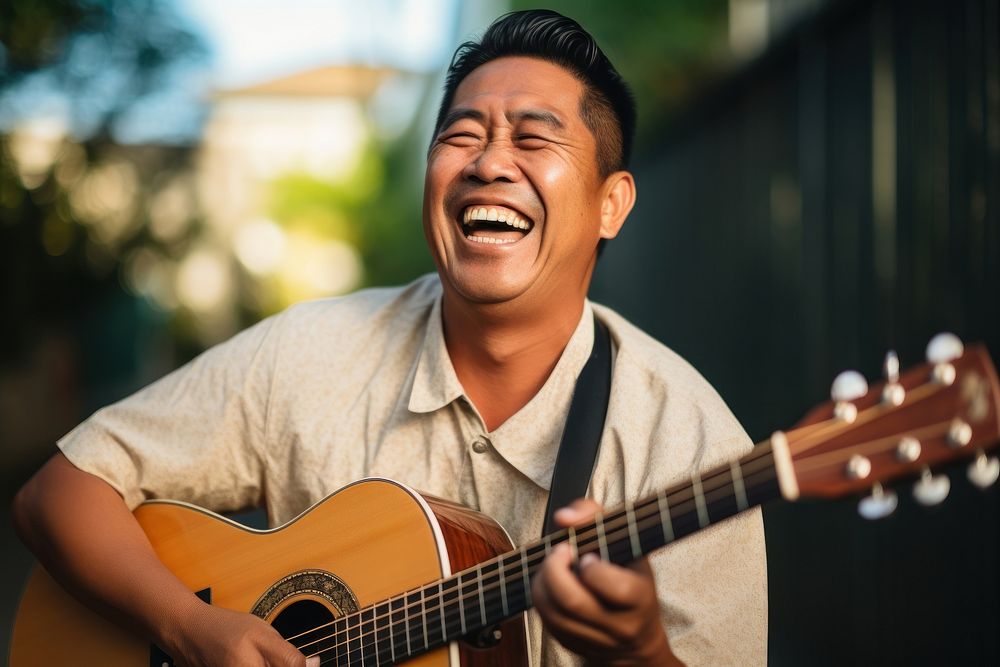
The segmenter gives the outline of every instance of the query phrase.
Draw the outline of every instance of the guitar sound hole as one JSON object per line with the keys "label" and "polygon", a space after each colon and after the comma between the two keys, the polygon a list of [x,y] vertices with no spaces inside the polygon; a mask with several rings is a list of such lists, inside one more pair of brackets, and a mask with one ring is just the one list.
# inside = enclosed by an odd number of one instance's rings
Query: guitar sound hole
{"label": "guitar sound hole", "polygon": [[334,621],[334,616],[324,605],[312,600],[301,600],[291,604],[279,613],[272,622],[272,626],[286,639],[305,632]]}

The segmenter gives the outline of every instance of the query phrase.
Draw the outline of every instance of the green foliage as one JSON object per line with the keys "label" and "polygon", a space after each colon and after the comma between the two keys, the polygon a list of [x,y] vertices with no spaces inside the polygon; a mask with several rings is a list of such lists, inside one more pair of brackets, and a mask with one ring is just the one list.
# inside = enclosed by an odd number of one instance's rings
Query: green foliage
{"label": "green foliage", "polygon": [[379,286],[405,282],[434,268],[423,240],[421,225],[421,192],[409,161],[416,144],[411,137],[405,136],[400,140],[387,144],[372,142],[365,148],[358,165],[343,180],[327,179],[303,173],[293,173],[281,177],[272,184],[269,215],[287,230],[304,231],[317,238],[333,238],[348,242],[358,250],[364,266],[363,286]]}
{"label": "green foliage", "polygon": [[[727,22],[728,2],[724,0],[631,0],[627,2],[553,0],[543,5],[573,18],[595,37],[607,55],[633,88],[638,104],[640,137],[661,123],[663,117],[674,113],[701,86],[719,72],[727,53]],[[511,8],[516,10],[540,8],[539,3],[522,0],[514,0]]]}
{"label": "green foliage", "polygon": [[129,193],[137,201],[125,235],[115,244],[100,243],[70,202],[73,189],[92,168],[108,160],[121,159],[121,149],[110,139],[115,122],[158,89],[177,64],[204,57],[205,50],[195,36],[182,25],[171,4],[149,0],[0,0],[0,127],[9,132],[19,121],[35,117],[38,90],[64,99],[74,137],[62,139],[47,170],[25,180],[13,150],[14,134],[0,135],[0,286],[0,311],[13,326],[0,328],[0,364],[22,360],[43,332],[72,328],[98,304],[123,296],[118,273],[125,254],[136,245],[150,243],[144,224],[142,199],[153,176],[165,177],[185,166],[189,155],[184,149],[137,151],[129,158],[141,173],[139,186]]}

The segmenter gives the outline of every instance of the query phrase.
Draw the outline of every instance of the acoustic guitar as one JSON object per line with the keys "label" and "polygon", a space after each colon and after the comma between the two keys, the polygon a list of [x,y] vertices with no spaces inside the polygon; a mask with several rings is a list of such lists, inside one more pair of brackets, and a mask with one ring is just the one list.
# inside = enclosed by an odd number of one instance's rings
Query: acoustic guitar
{"label": "acoustic guitar", "polygon": [[[933,475],[931,468],[961,458],[970,458],[969,479],[982,487],[996,481],[1000,463],[986,453],[1000,438],[1000,385],[987,351],[979,345],[964,349],[956,337],[942,334],[929,345],[929,362],[900,375],[894,355],[887,359],[885,381],[869,390],[862,376],[849,371],[835,380],[832,400],[813,409],[795,429],[776,433],[739,459],[603,515],[586,525],[559,531],[517,549],[496,522],[456,504],[419,493],[391,480],[369,479],[344,487],[285,526],[267,531],[252,530],[195,507],[171,501],[148,501],[134,512],[162,561],[178,578],[209,603],[252,613],[268,621],[307,656],[317,655],[329,666],[410,664],[443,666],[528,664],[524,612],[532,605],[530,580],[554,545],[568,542],[575,556],[590,553],[621,565],[765,501],[868,493],[859,508],[868,519],[882,517],[894,508],[896,495],[882,484],[899,477],[916,477],[915,496],[924,504],[939,502],[947,495],[947,477]],[[89,611],[59,587],[42,568],[36,568],[24,593],[14,627],[10,656],[12,667],[43,665],[173,665],[172,659],[155,646]]]}

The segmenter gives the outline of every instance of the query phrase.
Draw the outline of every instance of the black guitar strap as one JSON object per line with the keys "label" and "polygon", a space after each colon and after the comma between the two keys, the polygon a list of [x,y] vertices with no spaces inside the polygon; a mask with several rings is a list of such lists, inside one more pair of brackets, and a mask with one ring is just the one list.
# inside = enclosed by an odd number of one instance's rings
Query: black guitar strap
{"label": "black guitar strap", "polygon": [[594,340],[591,354],[577,379],[568,416],[555,462],[542,535],[547,535],[556,528],[553,517],[554,512],[577,499],[585,496],[594,467],[606,416],[610,392],[612,365],[610,337],[605,325],[594,316]]}

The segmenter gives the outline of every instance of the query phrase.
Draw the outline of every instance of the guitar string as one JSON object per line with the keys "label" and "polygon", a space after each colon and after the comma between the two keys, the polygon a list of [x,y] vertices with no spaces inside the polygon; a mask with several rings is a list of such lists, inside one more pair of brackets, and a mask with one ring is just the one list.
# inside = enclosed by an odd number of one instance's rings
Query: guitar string
{"label": "guitar string", "polygon": [[[404,599],[404,605],[394,610],[390,609],[390,613],[406,612],[422,606],[421,602],[405,603],[405,599],[417,593],[423,594],[429,588],[436,586],[440,582],[435,582],[403,593],[379,604],[390,604],[396,599]],[[770,464],[746,471],[746,464],[757,462],[771,455],[769,451],[754,451],[752,456],[748,455],[744,460],[744,478],[752,477],[757,474],[771,470]],[[694,494],[680,497],[692,487],[686,486],[666,496],[668,505],[678,511],[694,500]],[[609,527],[614,531],[627,527],[627,523],[618,523],[625,521],[625,510],[603,517],[605,531]],[[289,638],[289,640],[298,638],[334,624],[350,620],[352,616],[359,615],[366,610],[360,610]],[[452,575],[454,579],[470,574],[479,568],[496,563],[498,567],[496,574],[500,574],[499,565],[504,557],[498,557]],[[659,515],[659,494],[651,497],[642,499],[633,507],[643,508],[658,505],[653,515],[644,515],[643,519]],[[597,539],[596,522],[587,525],[585,530],[577,532],[577,542]],[[542,540],[523,546],[526,558],[529,551],[534,552],[545,549],[545,542]],[[564,541],[568,536],[568,529],[561,529],[549,536],[550,543]],[[716,469],[705,481],[714,480],[731,473],[729,467]],[[731,487],[731,481],[720,484],[712,484],[705,487],[710,492]],[[509,565],[504,563],[503,572],[506,576],[507,572],[523,569],[519,561]],[[707,502],[715,502],[719,497],[713,497]],[[686,510],[678,513],[682,516],[691,510]],[[387,617],[382,614],[379,619]]]}
{"label": "guitar string", "polygon": [[[855,454],[873,454],[884,453],[898,447],[900,439],[896,436],[888,436],[858,445],[847,453],[843,453],[839,450],[814,454],[800,458],[795,466],[801,471],[806,472],[839,462],[844,463]],[[929,437],[937,437],[948,433],[950,420],[929,425],[921,429],[909,432],[911,436],[921,441]]]}
{"label": "guitar string", "polygon": [[[498,572],[486,573],[486,579],[496,577],[496,582],[488,584],[479,583],[474,592],[451,601],[444,601],[439,592],[424,601],[434,601],[441,600],[441,604],[426,608],[422,619],[416,616],[417,628],[408,622],[399,627],[400,623],[391,621],[391,614],[398,614],[400,610],[391,610],[389,614],[362,620],[360,625],[354,627],[360,632],[354,637],[350,636],[351,627],[337,631],[332,634],[300,646],[300,650],[317,643],[331,639],[337,639],[338,643],[320,650],[310,656],[323,654],[335,650],[339,652],[336,656],[326,656],[331,659],[335,657],[339,660],[342,654],[338,651],[344,647],[348,648],[346,656],[350,665],[355,661],[351,655],[361,651],[362,662],[369,655],[374,656],[378,664],[381,655],[388,651],[381,646],[385,642],[391,642],[393,651],[397,641],[407,641],[412,630],[419,633],[421,628],[426,628],[428,617],[433,622],[432,614],[441,612],[443,606],[453,605],[457,602],[463,603],[467,600],[478,595],[481,589],[484,593],[491,592],[499,587],[499,579]],[[655,512],[651,514],[644,514],[637,522],[637,531],[640,533],[660,526],[660,520]],[[593,545],[597,538],[589,538],[578,544],[584,553],[592,553],[599,548]],[[503,609],[492,599],[490,604],[481,606],[481,613],[488,616]],[[528,561],[531,567],[538,565],[546,555],[542,550],[531,555]],[[434,634],[436,642],[439,630],[447,631],[447,621],[442,621],[441,625]],[[623,539],[622,534],[628,530],[612,533],[612,541]],[[379,628],[375,621],[390,618],[389,623]],[[372,624],[372,631],[359,631],[364,624]],[[375,641],[366,645],[363,641],[373,636]],[[347,632],[346,636],[341,642],[338,636]],[[428,650],[430,646],[429,642],[420,649]],[[380,633],[384,633],[390,631],[388,636],[379,637]],[[349,647],[352,642],[359,644],[354,648]],[[487,605],[491,612],[484,611]],[[646,522],[650,518],[654,518],[653,522]],[[653,503],[649,501],[644,507]]]}
{"label": "guitar string", "polygon": [[[797,455],[829,441],[839,431],[846,431],[855,428],[879,417],[882,413],[895,411],[901,407],[881,402],[877,402],[871,406],[859,411],[854,421],[846,422],[835,417],[798,429],[794,429],[785,436],[792,435],[789,439],[789,450],[792,455]],[[910,408],[922,401],[933,396],[947,387],[933,382],[926,382],[908,391],[906,395],[906,406]],[[800,432],[802,438],[795,442],[794,436],[796,431]]]}
{"label": "guitar string", "polygon": [[[417,602],[395,609],[389,608],[387,613],[374,615],[369,619],[360,618],[361,614],[368,611],[374,612],[375,607],[370,607],[288,639],[292,640],[333,624],[347,622],[348,627],[321,638],[317,638],[298,647],[302,649],[314,644],[332,639],[338,639],[338,643],[311,655],[318,655],[379,634],[378,620],[389,619],[389,623],[381,628],[382,631],[391,630],[391,634],[383,639],[394,642],[411,631],[409,624],[404,624],[400,632],[395,632],[399,623],[392,621],[392,615],[401,613],[408,608],[423,607],[423,611],[412,619],[423,623],[436,612],[440,613],[443,607],[453,606],[457,603],[463,605],[474,597],[496,590],[500,584],[499,560],[479,564],[484,565],[497,564],[497,571],[483,572],[477,575],[471,592],[465,594],[463,588],[474,581],[464,582],[457,590],[460,594],[454,599],[445,602],[443,595],[449,591],[440,590],[429,597],[421,596],[421,602]],[[635,505],[636,531],[640,533],[661,526],[662,520],[657,496]],[[519,574],[526,566],[529,570],[542,562],[548,553],[543,542],[525,548],[525,556],[517,563],[503,566],[504,574],[515,569]],[[598,550],[600,541],[595,526],[577,534],[577,552],[592,553]],[[624,541],[630,534],[630,528],[619,520],[623,515],[619,514],[604,524],[612,530],[605,535],[605,542]],[[678,510],[678,516],[673,516],[673,511],[669,512],[673,520],[690,516],[692,509],[683,509],[684,505],[694,501],[693,496],[674,503],[672,510]],[[351,637],[350,630],[365,624],[373,624],[373,629]],[[770,471],[769,466],[756,471],[752,471],[744,477],[760,483],[755,477]],[[714,494],[710,499],[706,494],[705,499],[709,504],[731,496],[731,494]],[[435,583],[400,596],[404,600],[414,593],[424,593],[427,589],[439,585]],[[569,533],[565,529],[549,536],[552,542],[564,541],[560,533]],[[731,485],[730,484],[712,486],[709,493]],[[348,636],[341,642],[337,636],[347,632]],[[349,651],[364,650],[364,645]],[[357,617],[357,623],[349,623],[353,618]],[[494,583],[482,583],[494,579]],[[652,512],[645,511],[655,506]],[[774,478],[768,476],[767,481]]]}
{"label": "guitar string", "polygon": [[[770,456],[770,451],[764,447],[760,447],[744,458],[741,467],[745,479],[772,469],[769,461],[765,461],[765,466],[747,470],[747,464],[758,462]],[[415,594],[422,593],[440,582],[438,582],[415,588],[388,599],[380,604],[389,604],[397,599],[404,599],[404,605],[391,613],[409,611],[421,606],[421,602],[405,603],[405,599]],[[689,484],[668,494],[663,492],[671,509],[678,509],[694,501],[694,494],[680,497],[685,492],[691,490]],[[366,610],[359,610],[286,639],[293,640],[334,624],[347,621]],[[628,524],[615,525],[617,521],[625,521],[625,508],[603,517],[605,531],[610,525],[614,531]],[[499,556],[454,574],[450,578],[457,579],[473,572],[478,568],[503,561],[504,556]],[[730,467],[725,467],[710,471],[711,475],[703,479],[703,483],[728,475],[731,481]],[[578,542],[581,537],[590,538],[596,537],[596,522],[587,525],[585,531],[577,533]],[[568,537],[568,529],[563,528],[549,535],[550,543],[562,541]],[[642,507],[657,505],[656,514],[660,513],[658,507],[659,494],[648,498],[643,498],[638,501]],[[544,549],[544,539],[523,546],[526,558],[528,551]],[[732,482],[724,482],[720,484],[710,484],[703,486],[709,492],[730,487]],[[521,568],[520,562],[510,565],[504,564],[504,574]]]}
{"label": "guitar string", "polygon": [[[829,420],[805,427],[806,433],[802,440],[789,447],[798,455],[828,440],[831,436],[825,432],[829,430],[845,430],[849,427],[853,428],[878,417],[879,413],[894,409],[894,407],[878,403],[861,411],[856,419],[848,424],[839,422],[839,420]],[[424,607],[423,622],[426,626],[426,618],[429,614],[440,610],[445,605],[452,605],[457,602],[464,605],[465,601],[480,594],[480,591],[490,591],[499,586],[500,576],[499,564],[502,560],[497,562],[497,572],[486,573],[486,577],[497,577],[497,585],[483,586],[480,582],[480,586],[474,586],[475,590],[467,595],[460,595],[454,600],[446,602],[443,597],[446,591],[442,589],[431,597],[432,602],[435,596],[441,599],[441,603],[428,609],[425,603],[426,599],[423,595],[429,587],[423,587],[414,591],[421,593],[421,603],[416,603],[402,607],[396,610],[391,610],[391,603],[388,615],[373,615],[372,619],[367,621],[362,620],[361,623],[370,623],[375,624],[379,620],[390,618],[390,622],[383,630],[394,628],[390,616],[394,613],[399,613],[407,608],[420,605]],[[845,462],[848,457],[860,451],[869,452],[887,451],[896,445],[896,440],[892,438],[884,438],[859,445],[848,454],[844,454],[840,459]],[[801,458],[796,462],[799,470],[810,470],[823,465],[828,465],[826,461],[831,460],[836,461],[840,452],[829,452]],[[925,383],[908,392],[909,403],[911,407],[915,403],[938,392],[942,388],[931,383]],[[579,551],[582,547],[584,552],[589,553],[593,551],[590,547],[593,538],[591,534],[597,529],[594,523],[594,528],[590,528],[586,531],[577,534],[577,547]],[[536,565],[536,556],[541,555],[543,560],[548,551],[544,549],[545,543],[537,543],[531,546],[532,551],[543,549],[546,554],[534,553],[528,559],[528,565],[532,566]],[[564,532],[568,535],[568,531],[560,531],[548,537],[549,545],[553,541],[560,542],[566,538],[560,536]],[[355,639],[348,639],[348,643],[352,641],[362,642],[364,638],[371,634],[378,634],[378,628],[376,624],[373,632],[361,634]],[[655,501],[651,500],[646,501],[641,505],[636,505],[635,509],[641,509]],[[622,513],[613,516],[612,522],[621,520]],[[644,526],[636,529],[640,534],[643,530],[647,530],[652,526]],[[812,464],[803,468],[798,465],[809,460]],[[929,427],[915,433],[923,436],[928,431]],[[681,504],[690,503],[694,495],[680,502]],[[395,643],[397,636],[395,632],[388,639]],[[616,528],[611,542],[617,540],[618,529]],[[716,477],[726,472],[722,468],[712,477]],[[477,575],[476,580],[482,582],[483,578],[483,572]],[[375,657],[378,662],[379,648],[375,645]],[[514,568],[523,569],[526,564],[515,564]],[[333,636],[311,642],[309,644],[321,642]],[[410,627],[403,627],[403,633],[408,634]],[[747,463],[761,457],[748,457]],[[649,514],[637,520],[644,521],[649,518]],[[316,628],[301,634],[308,634],[321,628]],[[459,592],[465,587],[462,583],[457,588]],[[883,446],[883,443],[892,441],[888,447]],[[343,644],[338,644],[328,650],[343,646]],[[948,422],[943,422],[933,426],[938,427]],[[363,643],[357,650],[364,651]],[[681,514],[690,514],[690,508]],[[336,633],[349,631],[349,627]],[[412,593],[408,593],[403,596],[404,600]],[[711,503],[714,499],[710,500],[705,496],[707,502]],[[508,569],[505,564],[504,569],[505,574]],[[524,555],[527,557],[527,546]],[[809,442],[815,439],[819,442]],[[491,564],[488,562],[479,566]],[[343,617],[337,621],[350,617]],[[605,527],[609,525],[606,521]]]}
{"label": "guitar string", "polygon": [[[871,454],[888,452],[898,445],[898,438],[892,436],[869,441],[857,445],[852,449],[846,452],[842,450],[803,457],[797,460],[797,468],[801,471],[808,471],[834,463],[847,461],[850,456],[860,452]],[[478,595],[480,588],[485,591],[489,591],[499,586],[499,571],[487,573],[487,577],[497,577],[497,585],[478,586],[470,595],[461,595],[455,600],[447,602],[442,600],[441,604],[430,608],[427,613],[431,613],[440,610],[441,606],[456,603],[462,604],[471,597]],[[913,436],[919,439],[931,436],[939,436],[947,432],[949,421],[943,421],[913,432]],[[586,553],[593,553],[592,543],[594,539],[593,534],[596,530],[596,523],[595,526],[577,534],[577,549]],[[613,542],[619,539],[625,539],[620,536],[620,525],[613,529],[611,540]],[[636,505],[635,509],[642,511],[646,507],[652,504],[653,500],[647,500],[640,505]],[[642,525],[642,527],[637,527],[636,532],[640,533],[650,529],[654,525]],[[637,518],[637,523],[643,523],[652,516],[647,514]],[[681,505],[692,502],[693,494],[692,498],[688,498],[675,507],[679,509]],[[555,538],[557,542],[564,541],[562,537],[556,538],[559,532],[549,537]],[[541,554],[532,554],[529,563],[535,565],[535,556]],[[369,621],[362,621],[372,623],[386,616],[378,616]],[[705,500],[710,504],[719,498],[709,499],[706,494]],[[388,639],[395,642],[397,634],[393,633]],[[712,477],[717,477],[726,471],[721,469]],[[622,520],[620,512],[612,522]],[[681,512],[682,516],[690,513],[690,508]],[[392,625],[391,619],[389,625],[382,630],[390,629]],[[408,634],[409,628],[403,627],[403,632]],[[808,446],[800,449],[800,452],[812,447]],[[535,545],[535,549],[542,548],[541,544]],[[482,580],[484,576],[480,575],[476,580]],[[716,486],[711,489],[715,490],[722,487]],[[935,392],[923,392],[931,395]],[[373,631],[377,634],[378,627]],[[605,528],[610,524],[605,523]],[[370,633],[365,633],[365,638]],[[443,591],[437,595],[442,595]]]}

